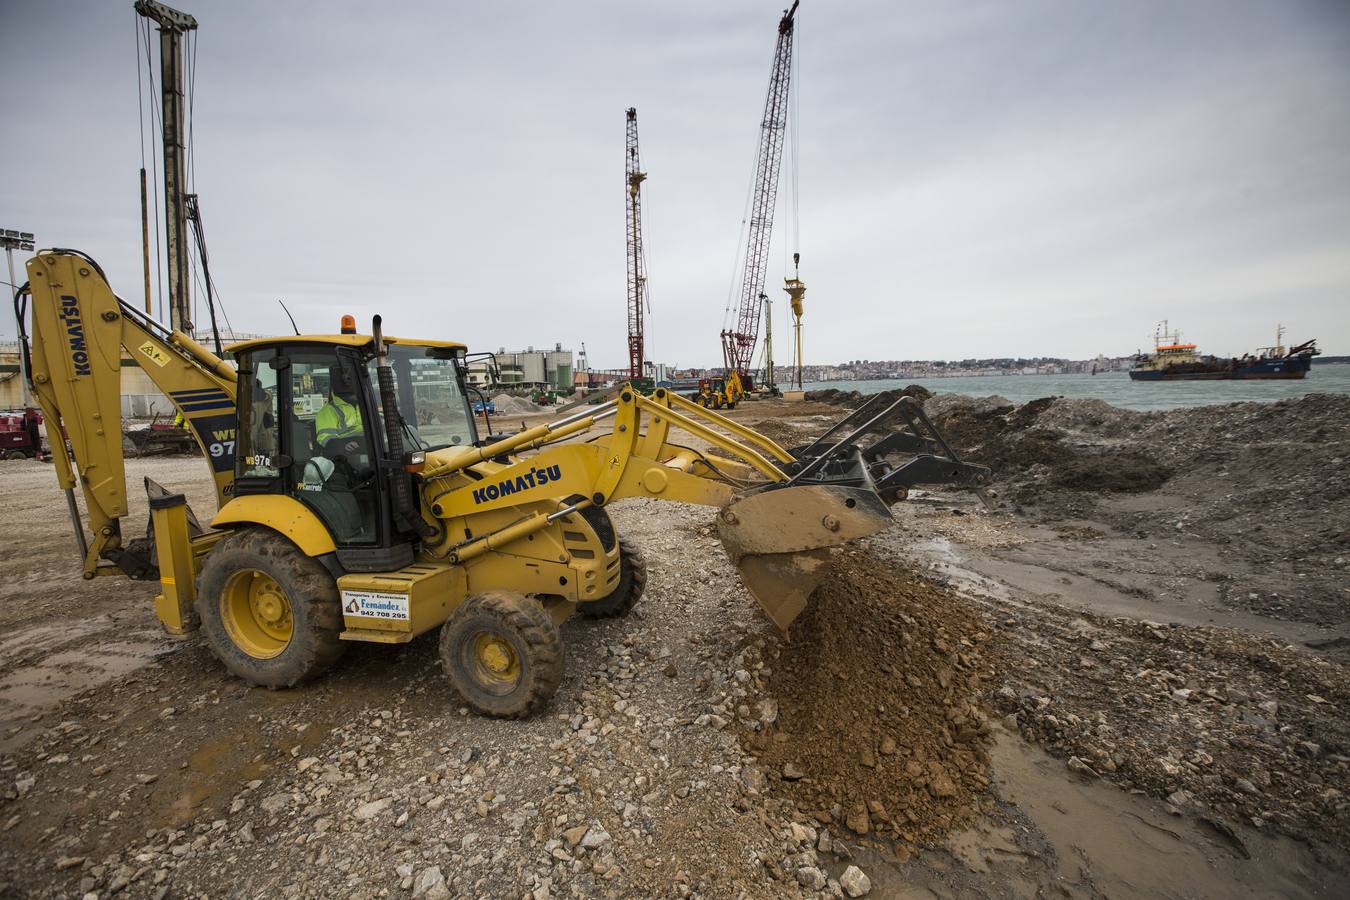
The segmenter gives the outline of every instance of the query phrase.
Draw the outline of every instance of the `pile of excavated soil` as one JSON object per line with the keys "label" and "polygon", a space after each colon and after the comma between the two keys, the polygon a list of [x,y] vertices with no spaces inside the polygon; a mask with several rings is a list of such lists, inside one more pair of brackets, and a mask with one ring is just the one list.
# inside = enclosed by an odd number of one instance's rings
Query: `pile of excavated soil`
{"label": "pile of excavated soil", "polygon": [[[884,398],[884,405],[888,405],[901,396],[911,396],[922,401],[934,396],[933,392],[918,385],[910,385],[902,389],[894,389],[871,394],[865,394],[858,391],[843,391],[836,389],[828,389],[807,392],[806,400],[842,406],[855,409],[867,400],[879,395]],[[883,408],[879,404],[878,409]]]}
{"label": "pile of excavated soil", "polygon": [[1278,618],[1324,623],[1343,621],[1350,555],[1350,396],[1315,393],[1271,403],[1249,402],[1145,412],[1119,409],[1101,401],[1047,397],[1018,406],[1003,398],[937,394],[923,401],[925,409],[964,459],[992,467],[991,493],[1022,513],[1047,522],[1086,518],[1145,541],[1203,540],[1244,565],[1212,574],[1223,604]]}
{"label": "pile of excavated soil", "polygon": [[547,408],[535,404],[524,398],[501,393],[491,399],[498,415],[530,415],[548,412]]}
{"label": "pile of excavated soil", "polygon": [[770,675],[756,725],[742,733],[742,743],[767,773],[769,790],[823,823],[855,833],[922,843],[931,841],[969,820],[987,785],[989,730],[975,699],[991,672],[986,633],[957,595],[921,579],[896,573],[858,551],[839,557],[835,576],[816,592],[809,607],[792,627],[792,641],[769,650]]}
{"label": "pile of excavated soil", "polygon": [[[1172,468],[1159,462],[1155,451],[1118,446],[1101,447],[1076,439],[1057,422],[1041,422],[1049,411],[1059,412],[1066,404],[1086,404],[1074,418],[1090,428],[1109,424],[1113,437],[1119,435],[1122,424],[1117,414],[1134,415],[1097,401],[1067,401],[1056,397],[1038,398],[1019,407],[999,396],[977,398],[948,394],[934,395],[915,385],[887,393],[891,400],[903,394],[920,399],[935,423],[965,460],[989,466],[997,478],[1004,480],[1005,494],[1020,502],[1035,499],[1035,491],[1019,483],[1007,484],[1007,479],[1033,470],[1044,473],[1036,488],[1046,486],[1074,490],[1131,493],[1154,491],[1172,477]],[[823,391],[818,393],[823,401],[855,407],[869,397],[855,392]]]}
{"label": "pile of excavated soil", "polygon": [[[1099,444],[1100,434],[1090,441],[1051,422],[1064,405],[1082,402],[1109,410],[1113,409],[1099,401],[1068,401],[1054,397],[1033,400],[1019,407],[999,397],[973,398],[945,394],[924,404],[947,438],[971,461],[990,466],[997,477],[1012,478],[1031,472],[1041,475],[1034,490],[1014,482],[1011,494],[1016,500],[1034,499],[1036,492],[1045,487],[1113,493],[1140,493],[1158,489],[1173,475],[1173,469],[1159,461],[1159,451],[1152,447],[1123,445],[1117,442]],[[1105,416],[1086,414],[1081,418],[1092,426],[1105,424]],[[1112,438],[1117,436],[1117,428],[1110,428]]]}

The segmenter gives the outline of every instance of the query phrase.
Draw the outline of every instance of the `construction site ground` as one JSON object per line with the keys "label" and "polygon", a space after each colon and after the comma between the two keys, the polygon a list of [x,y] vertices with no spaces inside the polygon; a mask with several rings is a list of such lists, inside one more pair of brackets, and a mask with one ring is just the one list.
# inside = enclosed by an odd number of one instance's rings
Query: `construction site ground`
{"label": "construction site ground", "polygon": [[[963,450],[997,469],[989,510],[974,495],[915,492],[890,530],[837,553],[835,572],[784,643],[741,586],[716,537],[712,509],[634,500],[610,508],[622,534],[644,550],[651,573],[645,598],[627,619],[565,622],[566,677],[550,709],[523,723],[477,719],[460,706],[439,668],[434,633],[400,647],[356,644],[326,678],[294,691],[258,690],[228,676],[200,639],[169,640],[153,617],[154,583],[81,578],[65,506],[49,464],[0,461],[0,559],[0,896],[261,897],[837,896],[910,897],[1342,897],[1350,893],[1350,628],[1348,580],[1350,397],[1145,414],[1067,400],[1014,405],[940,395],[925,404]],[[731,414],[790,445],[819,432],[856,397],[747,402]],[[177,457],[129,460],[129,485],[149,475],[209,514],[214,503],[201,459]]]}

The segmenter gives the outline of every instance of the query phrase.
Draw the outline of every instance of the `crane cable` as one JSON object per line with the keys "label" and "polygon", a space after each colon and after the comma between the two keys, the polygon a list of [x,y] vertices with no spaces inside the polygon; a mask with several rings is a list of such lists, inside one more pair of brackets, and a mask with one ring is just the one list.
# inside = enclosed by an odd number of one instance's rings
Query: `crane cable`
{"label": "crane cable", "polygon": [[[799,259],[800,246],[799,185],[799,130],[801,85],[800,64],[801,53],[800,34],[794,27],[794,41],[791,78],[788,141],[789,145],[792,235],[792,256]],[[793,371],[802,364],[797,357],[799,348],[797,340],[791,340]],[[790,327],[794,323],[791,305],[787,304],[785,320]],[[788,257],[785,246],[784,270],[786,274]],[[798,269],[794,262],[793,277],[797,277]]]}
{"label": "crane cable", "polygon": [[789,93],[790,108],[789,112],[790,184],[792,196],[792,250],[794,254],[800,251],[799,217],[799,128],[801,79],[800,72],[800,58],[801,54],[799,35],[794,26],[794,43],[791,61],[792,69]]}
{"label": "crane cable", "polygon": [[[186,169],[187,193],[193,196],[192,213],[196,242],[189,245],[196,253],[192,258],[193,278],[201,289],[194,294],[194,320],[197,312],[197,300],[204,293],[217,354],[221,352],[221,341],[216,316],[217,309],[231,333],[233,328],[209,267],[209,256],[195,180],[195,94],[198,41],[196,31],[191,31],[184,34],[186,63],[187,120]],[[198,265],[201,271],[198,276]]]}
{"label": "crane cable", "polygon": [[[148,82],[148,89],[153,98],[155,84],[151,60],[152,56],[148,20],[143,19],[133,11],[136,31],[138,106],[142,163],[142,170],[145,166],[145,114],[142,102],[140,67],[141,45],[144,40],[145,52],[146,75]],[[157,159],[152,149],[150,156],[152,177],[152,190],[155,232],[156,284],[159,318],[164,321],[163,267],[161,248],[159,204],[160,191]],[[156,116],[155,106],[152,99],[150,106],[151,129],[155,128]]]}
{"label": "crane cable", "polygon": [[732,316],[739,311],[737,290],[739,282],[738,275],[742,270],[742,250],[748,251],[749,214],[753,199],[759,152],[759,142],[757,139],[753,148],[755,152],[751,156],[751,175],[747,185],[742,217],[740,221],[735,254],[729,284],[722,329],[727,330],[735,320]]}
{"label": "crane cable", "polygon": [[[186,32],[184,36],[185,75],[187,102],[187,131],[184,194],[195,194],[195,75],[198,45],[195,32]],[[155,90],[150,21],[133,12],[136,36],[138,121],[142,170],[146,160],[146,116],[141,68],[142,42],[145,49],[145,86],[153,97]],[[189,248],[197,252],[189,255],[192,278],[201,290],[193,294],[193,317],[197,316],[199,294],[205,293],[212,321],[218,308],[229,330],[234,331],[223,303],[218,300],[218,290],[205,257],[205,239],[198,209],[196,225],[201,247],[189,242]],[[156,155],[151,151],[150,156],[153,187],[153,209],[155,222],[156,289],[160,319],[165,320],[163,284],[163,267],[159,204],[161,185]],[[153,101],[149,105],[150,129],[160,130],[160,117]],[[199,259],[204,277],[198,271]]]}
{"label": "crane cable", "polygon": [[653,310],[650,273],[650,226],[651,212],[649,191],[645,191],[639,186],[642,207],[641,224],[641,251],[640,268],[642,280],[642,296],[639,302],[645,301],[646,311],[643,327],[644,357],[650,359],[650,334],[647,321],[651,318]]}
{"label": "crane cable", "polygon": [[[182,50],[185,64],[183,66],[188,103],[187,116],[187,136],[185,150],[184,194],[195,194],[194,137],[194,121],[193,112],[195,97],[195,32],[186,32],[183,36]],[[194,291],[192,299],[192,317],[194,324],[198,319],[198,310],[199,292]],[[219,338],[217,332],[216,337],[217,352],[219,352]],[[214,310],[209,308],[210,315],[214,323]],[[197,263],[193,261],[194,277]],[[210,302],[208,294],[208,307]]]}

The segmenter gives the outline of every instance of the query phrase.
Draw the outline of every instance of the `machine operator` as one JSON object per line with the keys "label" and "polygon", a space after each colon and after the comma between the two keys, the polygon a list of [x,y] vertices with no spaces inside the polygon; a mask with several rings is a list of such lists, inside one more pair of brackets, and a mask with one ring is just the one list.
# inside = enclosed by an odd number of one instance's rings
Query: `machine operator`
{"label": "machine operator", "polygon": [[341,365],[330,368],[330,389],[328,399],[317,413],[315,419],[316,439],[326,455],[330,457],[344,456],[354,462],[365,454],[363,425],[356,391],[348,372]]}

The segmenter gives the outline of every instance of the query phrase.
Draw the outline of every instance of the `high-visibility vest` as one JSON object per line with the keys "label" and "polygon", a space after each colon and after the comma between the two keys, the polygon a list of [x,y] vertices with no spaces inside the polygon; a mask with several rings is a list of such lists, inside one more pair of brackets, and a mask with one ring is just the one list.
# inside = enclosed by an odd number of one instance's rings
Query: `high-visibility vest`
{"label": "high-visibility vest", "polygon": [[317,440],[321,446],[331,440],[361,436],[363,432],[360,410],[337,395],[331,395],[328,401],[318,412],[315,420]]}

